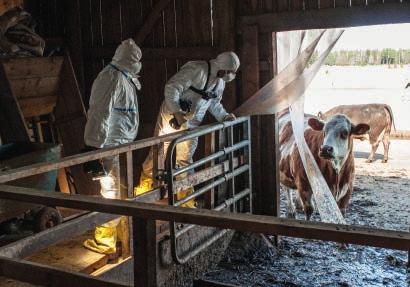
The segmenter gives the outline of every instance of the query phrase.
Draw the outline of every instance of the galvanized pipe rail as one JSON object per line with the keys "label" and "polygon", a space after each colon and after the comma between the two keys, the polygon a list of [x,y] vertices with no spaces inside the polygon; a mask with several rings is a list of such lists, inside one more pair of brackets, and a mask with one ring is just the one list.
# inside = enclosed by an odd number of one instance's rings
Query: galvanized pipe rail
{"label": "galvanized pipe rail", "polygon": [[[226,182],[230,181],[230,190],[228,199],[223,204],[213,209],[219,210],[233,206],[233,211],[237,211],[235,207],[237,202],[247,197],[251,206],[252,199],[251,172],[250,160],[251,156],[250,139],[250,123],[249,118],[240,118],[234,121],[215,125],[211,128],[203,130],[195,130],[173,140],[168,147],[165,163],[166,169],[166,183],[168,190],[168,199],[169,205],[176,206],[180,206],[190,201],[195,199],[216,187]],[[213,134],[219,131],[228,131],[228,146],[225,146],[220,150],[186,166],[182,167],[176,168],[173,161],[177,145],[185,141],[209,134]],[[225,156],[229,157],[228,171],[223,176],[216,179],[181,199],[177,200],[175,198],[177,191],[174,184],[175,178],[191,171],[212,161],[220,159]],[[184,264],[226,234],[229,230],[218,230],[209,238],[203,239],[191,250],[185,251],[184,255],[178,254],[178,248],[177,243],[178,237],[192,229],[193,226],[184,227],[182,230],[177,231],[176,222],[170,221],[170,230],[171,254],[175,263],[180,264]],[[248,180],[249,186],[240,192],[241,196],[235,196],[235,177],[236,177],[248,171]],[[248,161],[238,168],[234,168],[234,153],[243,149],[244,158]],[[243,138],[238,143],[234,143],[234,127],[241,128]],[[200,239],[196,238],[197,242]]]}
{"label": "galvanized pipe rail", "polygon": [[43,173],[80,164],[94,160],[118,155],[149,147],[161,145],[165,142],[170,142],[179,137],[188,133],[193,134],[207,132],[204,134],[219,130],[227,126],[241,122],[247,119],[245,116],[227,124],[212,124],[200,127],[192,131],[182,131],[166,135],[144,139],[134,142],[117,146],[74,155],[51,161],[48,162],[35,164],[23,167],[0,172],[0,183],[5,183],[9,181]]}

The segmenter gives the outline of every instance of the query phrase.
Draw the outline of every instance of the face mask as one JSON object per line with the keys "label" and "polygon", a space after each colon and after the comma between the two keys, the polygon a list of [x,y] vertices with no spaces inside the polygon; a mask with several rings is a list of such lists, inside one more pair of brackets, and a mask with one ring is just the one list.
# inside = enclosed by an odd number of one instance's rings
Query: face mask
{"label": "face mask", "polygon": [[142,67],[142,63],[140,62],[136,62],[131,65],[132,71],[130,71],[136,75],[140,72]]}
{"label": "face mask", "polygon": [[236,76],[236,74],[232,73],[227,73],[229,74],[225,74],[222,79],[226,82],[230,82],[234,80]]}

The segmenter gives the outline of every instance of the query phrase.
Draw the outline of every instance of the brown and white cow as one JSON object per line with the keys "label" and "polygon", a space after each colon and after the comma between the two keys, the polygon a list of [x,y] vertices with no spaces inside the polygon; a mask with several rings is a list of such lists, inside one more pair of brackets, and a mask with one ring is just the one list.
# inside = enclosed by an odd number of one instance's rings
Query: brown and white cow
{"label": "brown and white cow", "polygon": [[[390,141],[390,136],[391,130],[394,125],[393,113],[391,107],[385,104],[365,104],[361,105],[343,105],[335,107],[324,113],[319,112],[318,117],[323,120],[326,120],[336,114],[344,114],[349,117],[354,124],[363,123],[370,125],[370,131],[368,132],[368,136],[372,149],[367,161],[369,163],[373,162],[376,151],[381,141],[383,141],[384,149],[384,157],[382,162],[385,163],[388,161],[388,156]],[[359,137],[363,140],[365,138]]]}
{"label": "brown and white cow", "polygon": [[[361,124],[355,125],[344,115],[335,115],[325,122],[314,116],[305,115],[305,139],[325,179],[343,214],[345,213],[348,204],[353,190],[354,170],[353,141],[353,136],[365,134],[369,129],[368,124]],[[292,199],[292,189],[296,189],[304,210],[306,219],[309,220],[313,212],[312,191],[300,157],[298,149],[295,142],[289,113],[280,115],[279,124],[280,164],[280,180],[282,187],[286,190],[288,199],[288,217],[295,217],[296,212],[294,203]]]}

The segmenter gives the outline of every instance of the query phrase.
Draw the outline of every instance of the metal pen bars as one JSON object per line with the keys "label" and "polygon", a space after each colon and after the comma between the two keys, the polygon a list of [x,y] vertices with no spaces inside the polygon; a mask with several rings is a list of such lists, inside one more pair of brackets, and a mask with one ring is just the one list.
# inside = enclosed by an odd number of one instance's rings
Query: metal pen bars
{"label": "metal pen bars", "polygon": [[[223,203],[212,209],[219,211],[230,207],[233,212],[237,211],[237,202],[244,199],[248,201],[248,210],[241,210],[245,212],[252,212],[252,188],[250,134],[250,123],[249,118],[240,118],[234,121],[218,124],[211,127],[186,133],[186,134],[173,140],[168,148],[165,162],[166,170],[166,183],[168,191],[168,199],[169,205],[176,206],[180,206],[199,197],[226,182],[230,183],[228,196]],[[179,143],[209,134],[213,135],[217,132],[221,132],[228,137],[227,146],[221,147],[221,150],[207,156],[184,167],[176,167],[174,162],[176,147]],[[177,177],[189,172],[210,162],[216,160],[222,161],[225,156],[229,158],[228,171],[218,178],[215,178],[204,186],[197,189],[191,194],[179,200],[175,199],[177,192],[174,182]],[[195,226],[189,225],[177,231],[176,222],[171,220],[170,227],[171,251],[173,260],[178,264],[184,264],[193,257],[216,241],[227,233],[227,230],[217,230],[208,238],[204,239],[191,250],[185,251],[183,255],[179,254],[177,241],[180,236],[190,230]],[[247,176],[244,189],[235,195],[235,178],[247,172]],[[241,165],[236,168],[234,166],[235,152],[237,157],[243,157],[244,161]],[[238,128],[239,141],[235,144],[234,140],[234,128]]]}

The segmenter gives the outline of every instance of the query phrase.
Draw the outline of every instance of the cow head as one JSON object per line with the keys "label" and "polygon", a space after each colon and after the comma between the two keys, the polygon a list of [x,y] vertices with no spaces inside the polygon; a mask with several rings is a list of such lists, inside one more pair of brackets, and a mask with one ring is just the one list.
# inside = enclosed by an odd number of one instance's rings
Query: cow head
{"label": "cow head", "polygon": [[316,118],[310,118],[308,122],[309,126],[314,130],[324,132],[324,138],[322,146],[320,148],[319,153],[320,157],[330,161],[337,172],[339,173],[352,149],[352,137],[355,135],[363,135],[371,128],[366,124],[360,124],[356,125],[352,124],[348,117],[339,113],[338,115],[333,116],[326,122]]}

